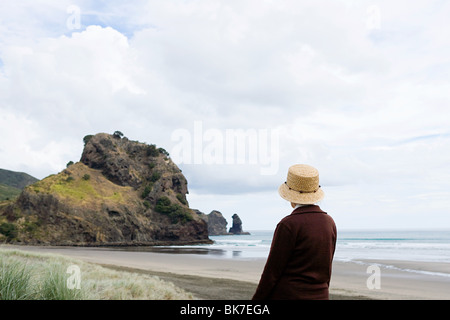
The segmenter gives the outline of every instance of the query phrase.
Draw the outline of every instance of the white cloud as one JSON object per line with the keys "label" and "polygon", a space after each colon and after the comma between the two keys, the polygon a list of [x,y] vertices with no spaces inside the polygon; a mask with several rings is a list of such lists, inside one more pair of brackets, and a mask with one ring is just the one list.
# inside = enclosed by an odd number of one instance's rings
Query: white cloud
{"label": "white cloud", "polygon": [[51,173],[54,173],[62,169],[62,164],[66,164],[69,160],[74,151],[81,151],[73,137],[67,137],[62,141],[57,141],[48,139],[49,135],[45,128],[40,126],[34,121],[21,115],[17,115],[3,110],[0,119],[0,136],[3,136],[0,151],[0,159],[1,167],[9,170],[26,172],[42,178]]}
{"label": "white cloud", "polygon": [[[450,31],[447,22],[450,6],[442,2],[416,1],[328,1],[324,3],[289,1],[139,1],[129,6],[114,0],[102,3],[85,0],[70,2],[28,1],[18,5],[3,1],[0,6],[0,134],[15,137],[0,141],[0,167],[15,170],[27,170],[40,178],[63,168],[66,162],[80,158],[83,135],[119,130],[132,139],[158,144],[170,151],[176,143],[170,137],[175,130],[182,129],[192,133],[195,121],[201,121],[204,127],[223,134],[229,129],[279,130],[280,134],[279,149],[276,153],[279,170],[272,176],[260,175],[260,166],[247,163],[222,165],[181,165],[195,197],[233,197],[233,206],[249,208],[264,202],[266,216],[274,208],[260,196],[275,190],[285,177],[289,165],[300,162],[309,163],[319,168],[323,184],[344,196],[347,189],[361,194],[365,202],[340,202],[333,196],[323,204],[344,211],[346,205],[360,209],[374,198],[357,187],[361,184],[368,185],[370,190],[388,188],[401,199],[394,204],[394,196],[383,194],[374,208],[393,214],[395,205],[403,204],[407,210],[417,210],[408,204],[413,199],[428,201],[447,211],[446,201],[439,201],[442,193],[417,191],[410,186],[425,185],[442,190],[448,189],[450,101],[448,79],[449,70],[447,41]],[[80,7],[80,29],[67,30],[68,8],[72,4]],[[355,226],[364,224],[364,218],[354,220],[356,208],[344,224]],[[411,199],[402,195],[410,188]]]}

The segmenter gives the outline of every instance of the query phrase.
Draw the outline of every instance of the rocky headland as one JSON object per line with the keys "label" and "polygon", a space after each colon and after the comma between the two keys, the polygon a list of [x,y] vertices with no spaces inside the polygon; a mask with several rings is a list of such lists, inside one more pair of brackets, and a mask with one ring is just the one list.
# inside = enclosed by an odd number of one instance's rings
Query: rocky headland
{"label": "rocky headland", "polygon": [[101,133],[84,137],[85,145],[80,161],[68,164],[67,168],[58,173],[25,187],[17,199],[0,203],[0,242],[40,245],[57,245],[110,246],[178,244],[209,243],[207,223],[190,209],[186,197],[188,192],[187,181],[181,171],[173,162],[165,150],[156,146],[129,140],[119,132],[112,134]]}

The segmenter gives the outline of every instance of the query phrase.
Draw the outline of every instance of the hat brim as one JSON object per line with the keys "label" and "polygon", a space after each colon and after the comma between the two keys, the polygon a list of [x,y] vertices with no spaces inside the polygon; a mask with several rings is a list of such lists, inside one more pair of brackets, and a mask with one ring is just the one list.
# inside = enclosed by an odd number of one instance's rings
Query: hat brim
{"label": "hat brim", "polygon": [[316,192],[312,193],[301,193],[297,191],[289,189],[289,188],[284,182],[278,189],[279,195],[284,199],[290,202],[298,204],[314,204],[322,200],[325,195],[323,191],[320,187]]}

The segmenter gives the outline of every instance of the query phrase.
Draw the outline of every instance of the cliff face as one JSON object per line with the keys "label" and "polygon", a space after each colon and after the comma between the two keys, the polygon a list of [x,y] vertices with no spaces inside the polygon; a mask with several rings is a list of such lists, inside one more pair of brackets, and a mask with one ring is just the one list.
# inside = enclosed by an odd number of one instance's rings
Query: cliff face
{"label": "cliff face", "polygon": [[186,198],[187,182],[180,170],[171,160],[165,150],[154,146],[129,140],[120,136],[101,133],[93,136],[85,136],[85,145],[80,162],[73,164],[58,174],[50,176],[25,188],[16,201],[0,204],[0,241],[33,244],[72,245],[139,245],[205,243],[210,242],[206,223],[189,208]]}

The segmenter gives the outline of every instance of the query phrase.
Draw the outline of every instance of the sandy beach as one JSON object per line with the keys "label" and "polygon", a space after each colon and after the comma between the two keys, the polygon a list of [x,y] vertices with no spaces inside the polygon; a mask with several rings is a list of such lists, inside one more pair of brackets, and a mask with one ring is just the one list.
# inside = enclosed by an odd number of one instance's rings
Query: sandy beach
{"label": "sandy beach", "polygon": [[[176,285],[194,294],[195,298],[212,300],[223,299],[245,300],[251,299],[258,282],[265,263],[265,259],[250,259],[218,258],[211,254],[189,253],[180,249],[167,252],[163,250],[141,251],[133,251],[117,249],[77,247],[53,247],[13,246],[7,245],[1,247],[23,250],[61,254],[112,268],[151,274],[172,282]],[[348,262],[335,261],[333,265],[333,272],[330,288],[331,299],[335,300],[344,299],[378,299],[385,300],[442,299],[446,300],[450,299],[450,265],[445,263],[418,262],[404,261],[374,261]],[[379,267],[379,288],[368,289],[367,280],[373,274],[368,272],[369,265],[375,265]]]}

